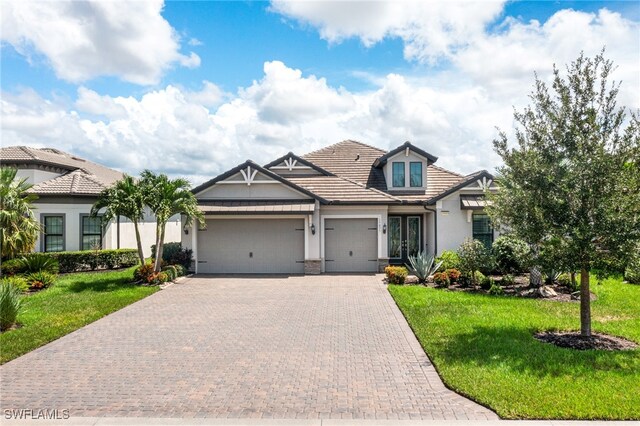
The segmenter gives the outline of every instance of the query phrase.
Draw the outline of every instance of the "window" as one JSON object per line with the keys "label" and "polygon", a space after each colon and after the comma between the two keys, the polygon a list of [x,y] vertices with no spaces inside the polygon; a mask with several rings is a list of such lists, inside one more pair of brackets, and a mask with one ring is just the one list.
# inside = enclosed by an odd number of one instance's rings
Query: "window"
{"label": "window", "polygon": [[44,234],[42,250],[46,252],[51,252],[64,251],[64,215],[43,215],[42,221],[44,225]]}
{"label": "window", "polygon": [[487,248],[491,248],[493,241],[493,229],[489,218],[487,214],[479,213],[475,213],[473,216],[473,224],[472,228],[473,235],[473,239],[476,239],[482,242]]}
{"label": "window", "polygon": [[410,187],[423,187],[422,178],[422,162],[410,162]]}
{"label": "window", "polygon": [[93,217],[86,215],[81,215],[81,250],[90,250],[97,247],[102,248],[102,220],[101,216]]}
{"label": "window", "polygon": [[405,167],[404,162],[392,162],[392,187],[405,187]]}

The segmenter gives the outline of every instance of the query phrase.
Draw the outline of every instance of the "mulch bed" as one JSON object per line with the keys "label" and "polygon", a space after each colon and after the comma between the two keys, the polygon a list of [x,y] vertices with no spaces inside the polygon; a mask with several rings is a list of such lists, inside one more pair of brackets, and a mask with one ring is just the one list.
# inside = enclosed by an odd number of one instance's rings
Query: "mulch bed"
{"label": "mulch bed", "polygon": [[594,333],[589,337],[582,337],[579,332],[540,332],[533,335],[536,339],[542,342],[553,344],[560,347],[578,350],[605,350],[609,351],[630,350],[637,348],[638,344],[632,341],[620,337],[603,334]]}

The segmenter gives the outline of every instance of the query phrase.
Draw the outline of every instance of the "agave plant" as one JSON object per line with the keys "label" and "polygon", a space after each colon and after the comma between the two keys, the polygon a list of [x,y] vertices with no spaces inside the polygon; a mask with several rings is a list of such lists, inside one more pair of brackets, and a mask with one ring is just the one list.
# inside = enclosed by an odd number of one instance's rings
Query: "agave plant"
{"label": "agave plant", "polygon": [[442,261],[434,265],[434,256],[422,251],[414,256],[409,256],[408,260],[411,264],[406,266],[415,274],[418,279],[420,283],[425,283],[428,277],[437,271],[441,265]]}

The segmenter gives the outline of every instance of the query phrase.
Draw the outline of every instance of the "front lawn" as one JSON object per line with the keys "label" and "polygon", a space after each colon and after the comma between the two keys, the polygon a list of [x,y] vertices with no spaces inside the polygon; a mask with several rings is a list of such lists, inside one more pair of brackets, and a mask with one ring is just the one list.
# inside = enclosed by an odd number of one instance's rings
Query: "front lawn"
{"label": "front lawn", "polygon": [[[471,294],[414,286],[389,286],[389,290],[448,387],[496,411],[502,418],[519,419],[640,419],[640,349],[618,352],[570,350],[539,342],[533,338],[533,333],[540,330],[579,330],[579,304],[575,303]],[[626,284],[611,278],[600,285],[592,284],[591,289],[599,298],[592,303],[593,331],[624,337],[640,343],[640,286]]]}
{"label": "front lawn", "polygon": [[28,296],[23,296],[23,309],[18,318],[19,328],[0,334],[0,365],[84,326],[110,313],[120,309],[157,291],[157,287],[145,287],[132,284],[134,267],[125,270],[93,273],[77,273],[59,276],[53,287]]}

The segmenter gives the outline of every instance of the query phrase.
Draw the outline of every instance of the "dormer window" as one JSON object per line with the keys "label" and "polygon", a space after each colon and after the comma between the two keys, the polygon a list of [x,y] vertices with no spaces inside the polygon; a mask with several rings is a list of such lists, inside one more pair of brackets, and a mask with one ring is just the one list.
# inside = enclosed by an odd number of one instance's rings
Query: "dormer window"
{"label": "dormer window", "polygon": [[393,187],[405,187],[405,162],[392,162],[392,183]]}
{"label": "dormer window", "polygon": [[422,162],[410,162],[410,187],[423,187],[422,172]]}

